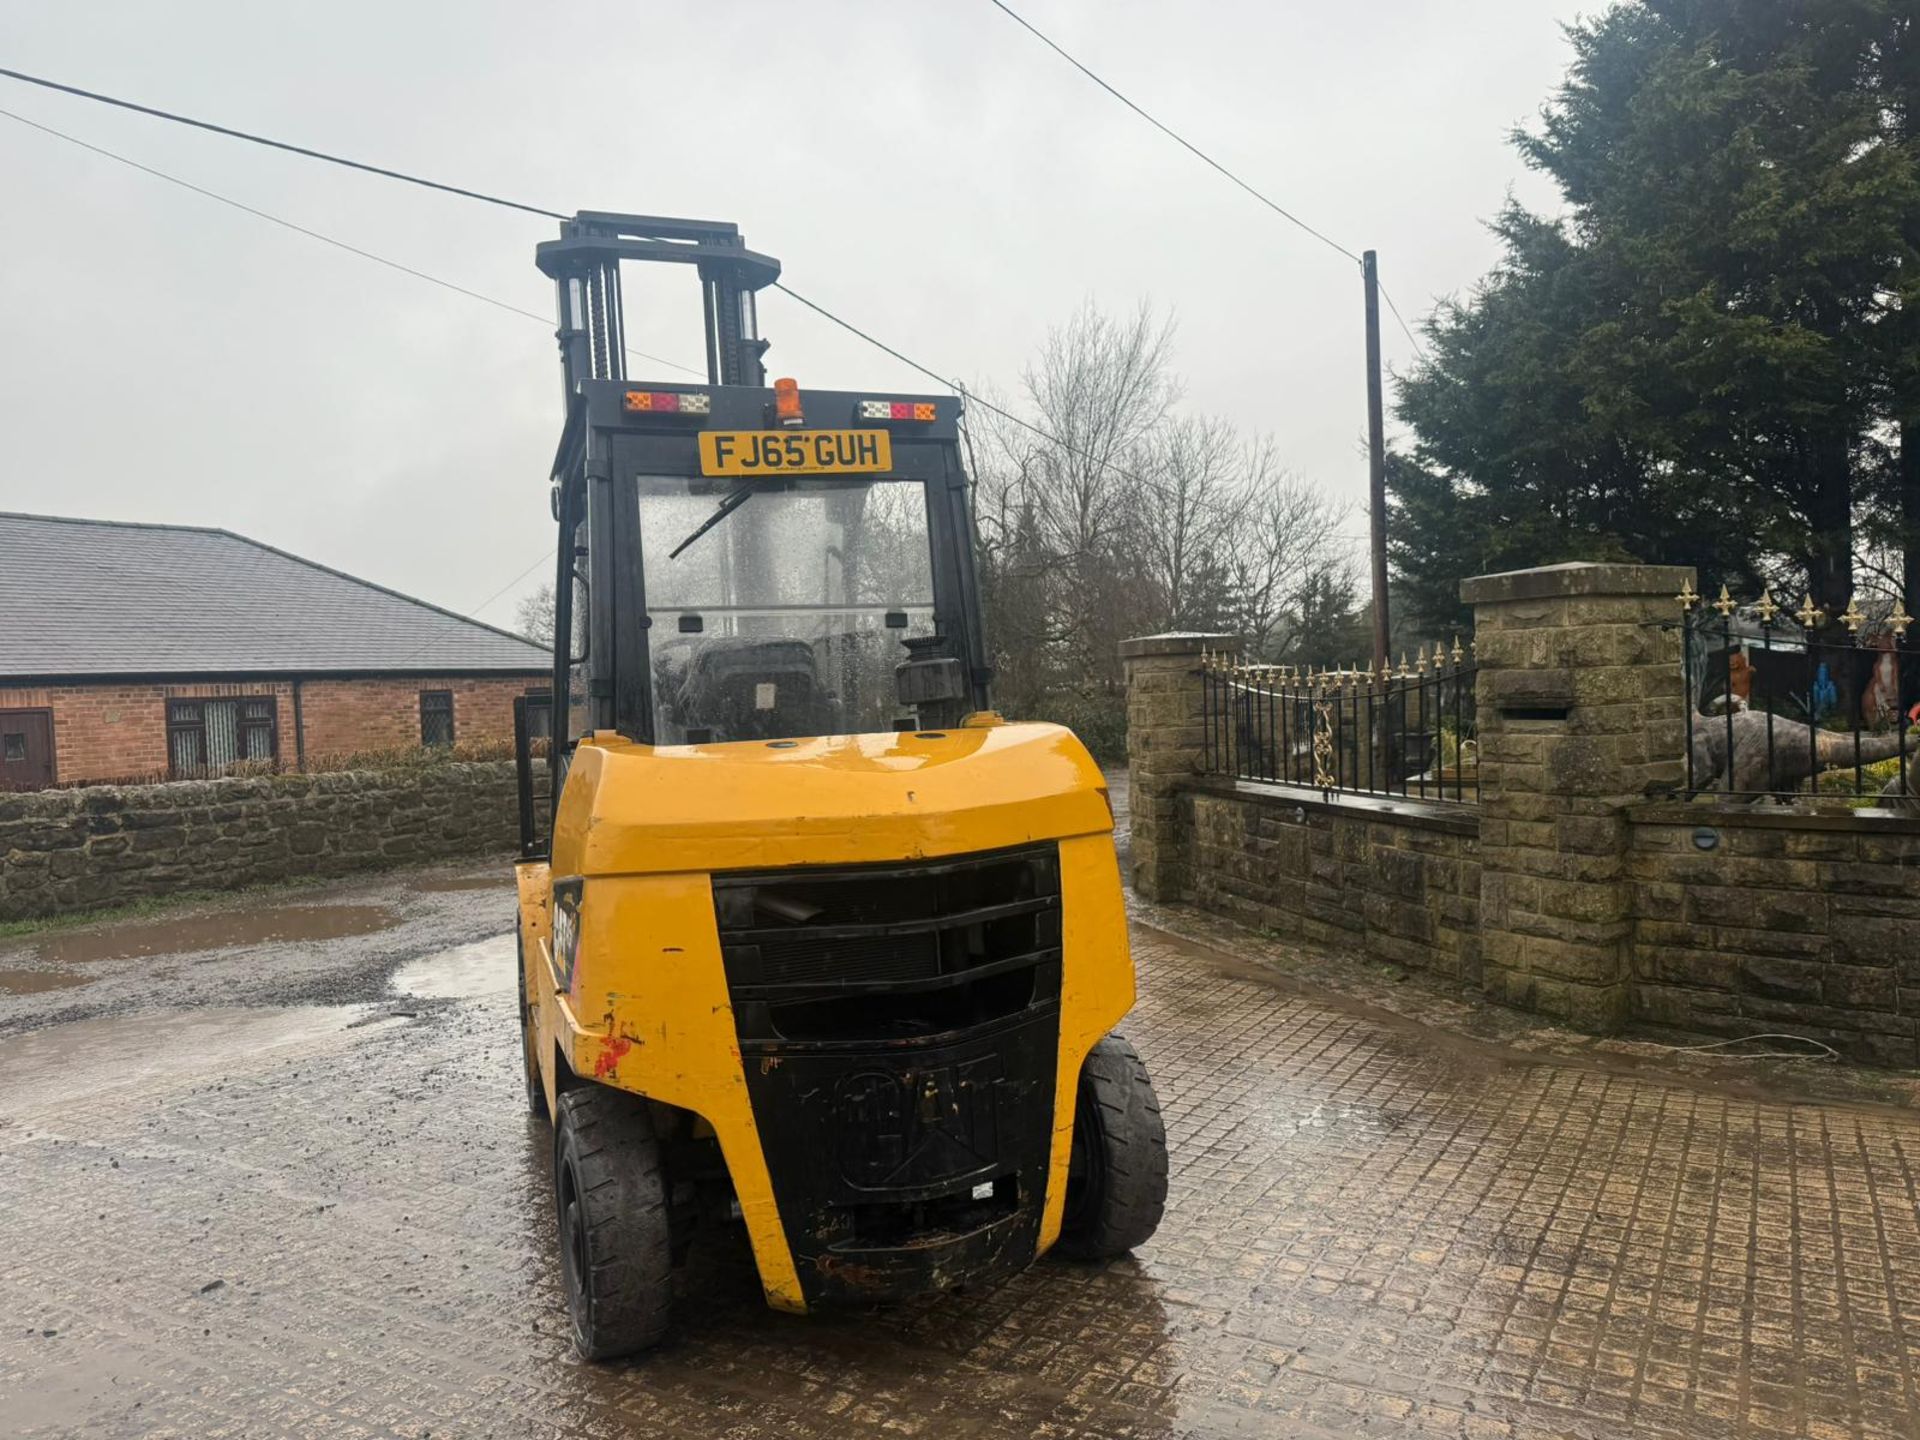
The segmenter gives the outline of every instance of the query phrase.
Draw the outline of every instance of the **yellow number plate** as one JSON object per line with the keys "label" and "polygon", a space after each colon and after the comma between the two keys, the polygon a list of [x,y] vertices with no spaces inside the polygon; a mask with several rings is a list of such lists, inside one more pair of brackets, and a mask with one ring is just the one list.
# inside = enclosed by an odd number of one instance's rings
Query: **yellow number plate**
{"label": "yellow number plate", "polygon": [[787,431],[703,432],[698,435],[701,475],[754,477],[778,474],[798,475],[888,472],[892,467],[890,433],[880,430],[801,430]]}

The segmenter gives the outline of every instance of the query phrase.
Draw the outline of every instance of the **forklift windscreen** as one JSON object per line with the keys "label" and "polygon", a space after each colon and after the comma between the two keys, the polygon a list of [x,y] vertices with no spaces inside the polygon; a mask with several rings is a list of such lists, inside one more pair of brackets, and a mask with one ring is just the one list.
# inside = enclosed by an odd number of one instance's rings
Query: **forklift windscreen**
{"label": "forklift windscreen", "polygon": [[921,481],[836,477],[741,482],[714,478],[642,477],[639,484],[640,527],[654,685],[656,740],[663,745],[885,732],[902,712],[896,697],[895,668],[908,654],[903,642],[933,631],[933,587],[926,491]]}

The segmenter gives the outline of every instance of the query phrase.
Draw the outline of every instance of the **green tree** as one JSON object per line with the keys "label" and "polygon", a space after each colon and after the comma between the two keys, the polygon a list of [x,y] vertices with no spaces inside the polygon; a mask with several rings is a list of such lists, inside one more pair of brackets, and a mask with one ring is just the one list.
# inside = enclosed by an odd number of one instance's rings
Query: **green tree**
{"label": "green tree", "polygon": [[[1897,429],[1897,457],[1890,469],[1883,536],[1904,561],[1898,579],[1907,613],[1920,614],[1920,206],[1910,206],[1904,218],[1899,273],[1888,288],[1882,344],[1888,410]],[[1875,65],[1862,80],[1884,115],[1889,143],[1903,150],[1910,164],[1920,165],[1920,7],[1910,2],[1897,7]]]}
{"label": "green tree", "polygon": [[1371,606],[1362,607],[1357,600],[1355,575],[1350,567],[1329,567],[1317,570],[1304,581],[1295,599],[1294,640],[1283,657],[1287,662],[1309,669],[1342,668],[1370,663]]}
{"label": "green tree", "polygon": [[1428,322],[1432,359],[1400,384],[1399,411],[1416,440],[1394,469],[1400,538],[1395,554],[1415,607],[1434,619],[1453,614],[1452,583],[1470,570],[1575,558],[1625,557],[1698,563],[1715,575],[1803,582],[1832,615],[1852,598],[1857,518],[1887,515],[1897,490],[1890,425],[1899,348],[1888,343],[1911,265],[1920,194],[1913,143],[1889,94],[1891,56],[1911,57],[1911,0],[1631,0],[1569,31],[1576,58],[1536,132],[1515,137],[1525,160],[1558,183],[1567,213],[1549,220],[1510,206],[1497,223],[1504,261],[1466,302],[1441,307]]}

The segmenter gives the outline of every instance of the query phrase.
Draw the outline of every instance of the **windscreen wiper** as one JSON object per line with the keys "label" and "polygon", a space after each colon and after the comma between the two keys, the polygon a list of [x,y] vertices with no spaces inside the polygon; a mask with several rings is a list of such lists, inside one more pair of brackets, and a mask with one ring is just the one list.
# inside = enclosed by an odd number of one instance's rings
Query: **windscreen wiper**
{"label": "windscreen wiper", "polygon": [[677,559],[679,555],[743,504],[755,493],[751,486],[743,486],[725,495],[719,503],[715,511],[669,553],[669,559]]}

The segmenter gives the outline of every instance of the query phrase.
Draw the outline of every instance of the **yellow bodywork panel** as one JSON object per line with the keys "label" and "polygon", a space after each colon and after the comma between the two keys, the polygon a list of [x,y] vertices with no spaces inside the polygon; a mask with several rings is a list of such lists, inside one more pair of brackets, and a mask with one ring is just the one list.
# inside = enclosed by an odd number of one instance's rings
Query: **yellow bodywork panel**
{"label": "yellow bodywork panel", "polygon": [[[892,734],[674,747],[642,747],[602,732],[577,745],[555,819],[551,866],[521,865],[522,933],[546,1089],[555,1098],[555,1049],[575,1073],[684,1109],[709,1124],[723,1151],[769,1303],[787,1311],[806,1308],[751,1109],[721,955],[710,877],[715,872],[908,861],[1060,841],[1063,957],[1060,1031],[1052,1152],[1039,1247],[1051,1247],[1060,1231],[1079,1071],[1087,1052],[1133,1005],[1134,981],[1103,777],[1076,738],[1060,727],[1020,723],[923,735]],[[578,953],[570,972],[551,952],[551,882],[581,877]]]}
{"label": "yellow bodywork panel", "polygon": [[1112,829],[1101,775],[1077,739],[1059,726],[1022,724],[942,732],[931,737],[893,734],[654,748],[596,736],[579,745],[554,826],[553,873],[557,876],[755,869],[791,865],[836,865],[960,854]]}
{"label": "yellow bodywork panel", "polygon": [[1042,1254],[1056,1242],[1061,1231],[1079,1075],[1085,1058],[1095,1043],[1114,1028],[1135,1003],[1135,977],[1128,945],[1126,914],[1110,829],[1105,834],[1064,839],[1060,845],[1062,921],[1062,993],[1052,1153],[1039,1245]]}

